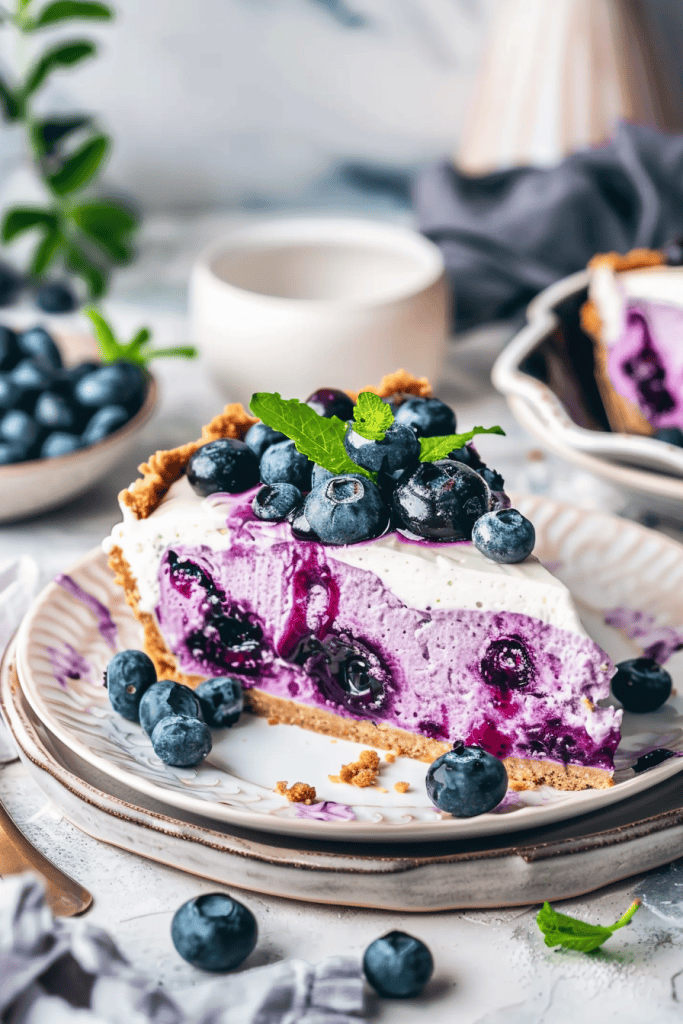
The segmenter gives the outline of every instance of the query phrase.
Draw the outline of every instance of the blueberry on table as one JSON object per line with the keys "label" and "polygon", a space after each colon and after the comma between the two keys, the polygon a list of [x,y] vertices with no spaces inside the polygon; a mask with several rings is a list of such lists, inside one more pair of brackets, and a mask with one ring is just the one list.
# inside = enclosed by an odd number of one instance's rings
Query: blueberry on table
{"label": "blueberry on table", "polygon": [[308,458],[297,450],[294,441],[288,440],[271,445],[263,454],[260,465],[260,478],[263,483],[270,484],[284,482],[292,484],[302,492],[308,492],[311,488],[311,480],[313,464]]}
{"label": "blueberry on table", "polygon": [[216,493],[238,493],[248,490],[259,482],[259,461],[253,450],[242,441],[224,438],[209,442],[198,449],[189,459],[186,469],[187,479],[195,493],[203,497]]}
{"label": "blueberry on table", "polygon": [[354,403],[345,392],[330,388],[321,388],[309,396],[305,404],[312,408],[317,414],[325,418],[331,418],[335,416],[343,421],[351,419],[353,415]]}
{"label": "blueberry on table", "polygon": [[497,806],[506,794],[508,786],[508,776],[503,762],[477,746],[466,747],[463,743],[456,743],[452,749],[439,757],[429,767],[426,778],[426,787],[429,798],[439,809],[458,817],[467,818],[488,812]]}
{"label": "blueberry on table", "polygon": [[367,979],[372,986],[381,996],[389,998],[409,998],[418,996],[432,975],[434,967],[433,959],[429,949],[421,940],[400,931],[393,931],[372,942],[366,950],[363,959],[363,968]]}
{"label": "blueberry on table", "polygon": [[66,397],[56,392],[44,391],[38,396],[33,413],[34,418],[39,425],[48,430],[56,430],[74,432],[78,426],[78,416],[73,404],[68,401]]}
{"label": "blueberry on table", "polygon": [[237,722],[243,709],[244,701],[241,683],[237,679],[229,677],[218,677],[209,679],[200,684],[194,692],[198,699],[200,704],[204,720],[211,728],[221,728],[230,727]]}
{"label": "blueberry on table", "polygon": [[216,972],[229,971],[239,966],[250,954],[256,946],[258,931],[255,917],[247,907],[223,893],[210,893],[190,900],[181,906],[174,916],[171,927],[172,940],[177,951],[186,961],[201,970]]}
{"label": "blueberry on table", "polygon": [[252,509],[257,518],[267,521],[283,521],[303,505],[303,496],[300,490],[292,484],[281,482],[280,483],[266,484],[258,491],[252,502]]}
{"label": "blueberry on table", "polygon": [[8,264],[2,262],[0,265],[0,306],[7,306],[12,304],[17,298],[22,282],[22,277]]}
{"label": "blueberry on table", "polygon": [[95,409],[109,405],[123,405],[131,414],[139,409],[143,401],[145,388],[145,377],[140,367],[123,361],[119,361],[101,366],[81,377],[76,383],[74,389],[74,397],[86,409]]}
{"label": "blueberry on table", "polygon": [[33,358],[57,369],[63,366],[61,355],[51,335],[42,326],[36,326],[25,331],[17,336],[17,345],[23,357]]}
{"label": "blueberry on table", "polygon": [[173,716],[181,716],[199,719],[201,715],[201,710],[199,702],[193,691],[188,687],[170,680],[163,680],[153,683],[142,696],[139,707],[139,720],[143,730],[150,736],[156,726],[164,717]]}
{"label": "blueberry on table", "polygon": [[409,530],[419,536],[442,541],[469,540],[476,521],[489,510],[490,492],[485,482],[479,474],[465,465],[451,460],[440,460],[433,463],[421,463],[413,474],[405,474],[399,481],[393,493],[393,507],[401,523]]}
{"label": "blueberry on table", "polygon": [[82,444],[86,446],[94,444],[102,440],[123,426],[130,418],[126,409],[118,404],[101,407],[88,422],[81,437]]}
{"label": "blueberry on table", "polygon": [[337,476],[311,492],[304,505],[304,516],[311,528],[324,544],[347,545],[374,538],[384,533],[389,524],[389,512],[379,490],[371,481],[352,476]]}
{"label": "blueberry on table", "polygon": [[105,681],[110,702],[114,710],[125,718],[135,722],[139,722],[139,706],[143,695],[156,681],[156,672],[153,662],[144,652],[133,649],[117,652],[108,664],[105,673]]}
{"label": "blueberry on table", "polygon": [[46,437],[41,446],[40,451],[40,458],[52,458],[61,457],[73,453],[81,448],[82,444],[80,436],[75,434],[63,431],[53,431]]}
{"label": "blueberry on table", "polygon": [[243,440],[260,460],[266,449],[277,443],[287,440],[287,436],[271,428],[261,421],[251,426]]}
{"label": "blueberry on table", "polygon": [[394,422],[410,426],[418,437],[446,436],[455,433],[456,427],[456,418],[452,408],[436,398],[425,398],[411,397],[404,402],[396,409]]}
{"label": "blueberry on table", "polygon": [[655,430],[653,437],[656,439],[666,443],[672,444],[678,447],[683,447],[683,430],[677,427],[665,427]]}
{"label": "blueberry on table", "polygon": [[0,328],[0,370],[5,371],[12,369],[21,357],[20,351],[18,345],[16,333],[9,327],[2,325]]}
{"label": "blueberry on table", "polygon": [[177,767],[193,767],[202,762],[210,753],[212,745],[210,728],[200,719],[172,713],[158,721],[151,734],[151,742],[155,753],[164,763]]}
{"label": "blueberry on table", "polygon": [[35,295],[35,301],[37,306],[44,311],[50,313],[66,313],[75,310],[78,304],[72,289],[64,283],[58,282],[50,282],[40,286]]}
{"label": "blueberry on table", "polygon": [[616,667],[616,672],[611,682],[612,692],[628,712],[641,713],[654,711],[661,707],[670,696],[672,691],[672,679],[669,673],[651,657],[641,657],[619,663]]}
{"label": "blueberry on table", "polygon": [[382,439],[374,441],[366,439],[356,432],[350,424],[344,437],[344,447],[351,460],[361,467],[372,472],[381,472],[392,474],[416,467],[419,461],[420,449],[418,438],[410,427],[402,424],[392,423],[386,431]]}
{"label": "blueberry on table", "polygon": [[510,564],[524,561],[532,553],[535,543],[535,530],[533,524],[515,509],[509,508],[486,513],[477,520],[472,530],[472,541],[479,551],[493,561]]}

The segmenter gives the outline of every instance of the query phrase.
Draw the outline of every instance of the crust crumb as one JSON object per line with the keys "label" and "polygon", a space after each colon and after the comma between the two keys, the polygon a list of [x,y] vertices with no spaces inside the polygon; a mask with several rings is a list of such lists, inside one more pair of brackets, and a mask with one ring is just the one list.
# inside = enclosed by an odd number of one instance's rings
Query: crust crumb
{"label": "crust crumb", "polygon": [[375,786],[379,775],[380,761],[379,755],[373,750],[366,750],[361,752],[358,761],[343,765],[338,776],[328,776],[331,782],[348,784],[363,788]]}
{"label": "crust crumb", "polygon": [[394,790],[399,793],[403,794],[407,792],[410,788],[410,783],[403,781],[399,781],[394,784]]}
{"label": "crust crumb", "polygon": [[280,781],[276,784],[275,791],[286,797],[289,802],[302,803],[309,805],[316,801],[317,796],[315,787],[302,782],[296,782],[288,789],[286,781]]}
{"label": "crust crumb", "polygon": [[378,786],[376,788],[378,792],[385,794],[389,791],[384,787]]}
{"label": "crust crumb", "polygon": [[393,752],[388,752],[385,756],[385,761],[390,764],[395,762],[396,758],[396,756]]}

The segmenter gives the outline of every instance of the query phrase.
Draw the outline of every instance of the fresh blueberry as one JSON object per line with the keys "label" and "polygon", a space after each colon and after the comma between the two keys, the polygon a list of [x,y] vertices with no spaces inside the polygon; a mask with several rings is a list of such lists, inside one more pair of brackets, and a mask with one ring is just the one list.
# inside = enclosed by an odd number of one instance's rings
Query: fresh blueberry
{"label": "fresh blueberry", "polygon": [[123,426],[130,418],[127,411],[123,406],[115,405],[101,407],[91,418],[86,425],[81,438],[83,445],[87,446],[99,442]]}
{"label": "fresh blueberry", "polygon": [[173,716],[179,716],[193,718],[200,718],[201,712],[199,701],[189,687],[169,680],[162,680],[151,685],[142,697],[139,707],[139,721],[144,731],[150,736],[154,728],[164,717]]}
{"label": "fresh blueberry", "polygon": [[17,298],[22,282],[22,278],[11,266],[3,262],[0,265],[0,306],[7,306],[12,304]]}
{"label": "fresh blueberry", "polygon": [[476,471],[480,474],[487,484],[492,493],[501,493],[504,491],[505,481],[501,474],[495,470],[483,465],[483,467]]}
{"label": "fresh blueberry", "polygon": [[533,524],[516,510],[511,508],[486,513],[477,520],[472,530],[472,541],[479,551],[491,560],[502,563],[516,563],[524,561],[532,552],[535,544],[535,530]]}
{"label": "fresh blueberry", "polygon": [[273,429],[261,422],[256,422],[247,432],[243,440],[251,449],[260,460],[266,449],[277,443],[288,440],[285,435]]}
{"label": "fresh blueberry", "polygon": [[6,465],[18,463],[26,460],[27,456],[27,451],[23,446],[15,445],[0,441],[0,465]]}
{"label": "fresh blueberry", "polygon": [[298,540],[309,542],[316,542],[320,540],[308,521],[303,511],[300,511],[291,517],[291,528],[293,536]]}
{"label": "fresh blueberry", "polygon": [[268,484],[284,482],[292,484],[302,492],[310,491],[313,464],[306,456],[298,452],[293,441],[287,440],[270,446],[263,454],[260,465],[260,474],[262,482]]}
{"label": "fresh blueberry", "polygon": [[39,425],[48,430],[56,430],[74,432],[79,426],[77,413],[73,405],[63,395],[50,391],[44,391],[39,395],[34,408],[34,418]]}
{"label": "fresh blueberry", "polygon": [[306,400],[306,404],[312,408],[319,415],[325,418],[331,418],[335,416],[345,422],[353,417],[354,402],[343,391],[329,388],[321,388],[316,391]]}
{"label": "fresh blueberry", "polygon": [[242,687],[238,679],[228,677],[209,679],[200,684],[194,692],[199,700],[204,720],[211,728],[219,728],[230,727],[237,722],[243,709],[244,703]]}
{"label": "fresh blueberry", "polygon": [[266,484],[257,492],[252,502],[252,509],[257,518],[268,521],[281,521],[289,517],[292,513],[303,505],[303,497],[300,490],[292,484],[281,482],[282,483]]}
{"label": "fresh blueberry", "polygon": [[304,505],[304,515],[310,526],[324,544],[346,545],[380,536],[389,526],[389,513],[378,488],[368,480],[362,480],[354,476],[336,476],[310,493]]}
{"label": "fresh blueberry", "polygon": [[0,410],[8,410],[16,407],[20,400],[23,394],[22,390],[12,379],[11,375],[6,372],[0,372]]}
{"label": "fresh blueberry", "polygon": [[68,285],[60,282],[50,282],[41,286],[36,292],[35,301],[38,307],[47,313],[67,313],[76,309],[77,303],[74,293]]}
{"label": "fresh blueberry", "polygon": [[60,431],[52,431],[45,439],[40,449],[40,458],[50,458],[61,457],[73,453],[81,448],[82,444],[80,436],[68,432]]}
{"label": "fresh blueberry", "polygon": [[431,801],[441,810],[458,817],[471,817],[488,812],[499,804],[507,792],[508,776],[503,762],[477,746],[466,747],[463,743],[456,743],[452,749],[439,757],[429,766],[426,778],[427,793]]}
{"label": "fresh blueberry", "polygon": [[100,368],[101,364],[96,363],[92,361],[84,361],[74,366],[63,368],[58,378],[60,385],[64,388],[72,392],[77,383],[85,376]]}
{"label": "fresh blueberry", "polygon": [[444,403],[435,398],[421,398],[413,397],[408,399],[399,406],[395,413],[395,422],[411,427],[418,437],[445,436],[455,433],[456,427],[456,418],[452,409]]}
{"label": "fresh blueberry", "polygon": [[409,998],[419,995],[433,973],[434,965],[432,956],[427,946],[420,940],[400,931],[393,931],[372,942],[366,949],[363,960],[363,968],[367,979],[374,989],[382,996],[388,998]]}
{"label": "fresh blueberry", "polygon": [[155,754],[166,764],[179,767],[192,767],[202,762],[210,753],[212,745],[210,728],[201,719],[176,714],[172,714],[162,718],[156,725],[151,734],[151,741]]}
{"label": "fresh blueberry", "polygon": [[[314,464],[312,473],[311,488],[313,490],[334,477],[334,473],[317,464]],[[358,479],[364,480],[368,478],[361,473],[357,474]],[[344,474],[350,476],[356,476],[356,474]]]}
{"label": "fresh blueberry", "polygon": [[44,391],[51,389],[56,377],[56,370],[47,364],[31,358],[23,358],[10,373],[10,378],[14,385],[18,387],[21,394],[15,405],[26,411],[32,411],[40,394]]}
{"label": "fresh blueberry", "polygon": [[17,343],[22,356],[40,361],[56,369],[61,368],[63,364],[60,352],[50,334],[43,327],[37,326],[25,331],[18,336]]}
{"label": "fresh blueberry", "polygon": [[74,386],[74,397],[86,409],[95,409],[109,405],[122,405],[131,413],[136,412],[140,407],[144,398],[145,384],[144,374],[140,367],[124,361],[120,361],[101,366],[81,377]]}
{"label": "fresh blueberry", "polygon": [[670,266],[679,266],[683,265],[683,239],[679,238],[671,241],[666,245],[663,251],[665,263]]}
{"label": "fresh blueberry", "polygon": [[474,445],[470,443],[459,449],[453,451],[447,456],[451,460],[460,462],[479,472],[486,467]]}
{"label": "fresh blueberry", "polygon": [[641,657],[619,663],[616,667],[616,673],[612,679],[611,684],[613,694],[628,712],[641,713],[655,711],[665,703],[672,691],[672,679],[669,673],[650,657]]}
{"label": "fresh blueberry", "polygon": [[5,371],[13,369],[21,357],[16,334],[13,330],[3,324],[0,328],[0,370]]}
{"label": "fresh blueberry", "polygon": [[243,442],[235,439],[222,438],[209,442],[198,449],[189,459],[186,471],[188,480],[194,492],[203,497],[216,493],[238,493],[248,490],[257,484],[259,479],[259,461],[253,450]]}
{"label": "fresh blueberry", "polygon": [[679,447],[683,447],[683,430],[677,427],[664,427],[656,430],[652,436],[656,439]]}
{"label": "fresh blueberry", "polygon": [[38,441],[40,432],[37,423],[29,414],[22,410],[16,409],[6,412],[0,421],[0,440],[23,448],[30,451]]}
{"label": "fresh blueberry", "polygon": [[115,711],[127,719],[135,722],[139,722],[139,707],[142,696],[156,680],[156,672],[153,662],[143,651],[128,649],[119,652],[111,659],[106,668],[105,679],[110,702]]}
{"label": "fresh blueberry", "polygon": [[344,446],[349,457],[360,467],[376,473],[381,472],[391,475],[416,467],[419,461],[420,449],[418,438],[409,426],[392,423],[381,440],[371,441],[363,437],[354,430],[352,425],[348,426],[344,439]]}
{"label": "fresh blueberry", "polygon": [[633,771],[637,774],[655,767],[674,757],[676,753],[666,748],[657,748],[640,755],[632,766]]}
{"label": "fresh blueberry", "polygon": [[199,896],[183,904],[174,916],[171,927],[172,941],[179,955],[199,970],[217,972],[229,971],[239,966],[250,954],[256,946],[258,931],[255,917],[247,907],[223,893],[212,893]]}
{"label": "fresh blueberry", "polygon": [[442,541],[470,540],[475,522],[489,509],[490,493],[485,481],[473,470],[463,464],[449,460],[440,460],[433,463],[421,463],[414,473],[404,475],[395,488],[393,498],[394,510],[405,527],[419,536]]}

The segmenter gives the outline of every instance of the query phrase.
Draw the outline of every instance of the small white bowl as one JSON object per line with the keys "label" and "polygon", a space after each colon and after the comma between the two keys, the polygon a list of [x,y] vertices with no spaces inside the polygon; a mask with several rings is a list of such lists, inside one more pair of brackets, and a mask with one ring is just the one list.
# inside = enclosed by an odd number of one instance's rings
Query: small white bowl
{"label": "small white bowl", "polygon": [[258,390],[279,391],[283,396],[304,399],[319,387],[356,388],[359,382],[378,383],[383,375],[400,367],[436,382],[440,375],[449,325],[449,297],[442,256],[437,247],[418,233],[401,227],[363,220],[302,218],[253,223],[233,230],[198,259],[191,278],[190,300],[193,336],[227,397],[248,407],[252,394]]}
{"label": "small white bowl", "polygon": [[48,459],[38,459],[0,467],[0,523],[26,518],[59,506],[87,490],[100,480],[135,447],[136,437],[152,415],[157,399],[156,381],[151,376],[143,405],[136,415],[119,429],[98,443],[64,456]]}

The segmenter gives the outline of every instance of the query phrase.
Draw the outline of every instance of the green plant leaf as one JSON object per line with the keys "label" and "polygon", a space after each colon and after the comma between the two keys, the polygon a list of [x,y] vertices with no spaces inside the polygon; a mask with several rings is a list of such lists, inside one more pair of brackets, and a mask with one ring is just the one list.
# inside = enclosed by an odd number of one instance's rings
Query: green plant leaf
{"label": "green plant leaf", "polygon": [[149,342],[152,336],[151,330],[147,327],[143,327],[133,337],[126,347],[126,351],[132,351],[136,352]]}
{"label": "green plant leaf", "polygon": [[2,114],[5,120],[9,122],[14,122],[20,119],[22,111],[22,103],[20,97],[9,85],[2,75],[0,78],[0,105],[2,109]]}
{"label": "green plant leaf", "polygon": [[107,291],[108,275],[106,269],[94,262],[91,258],[72,242],[68,248],[65,262],[67,268],[82,278],[87,283],[90,299],[98,299]]}
{"label": "green plant leaf", "polygon": [[97,48],[93,42],[86,40],[75,40],[61,43],[48,50],[34,65],[29,71],[24,89],[24,95],[28,97],[37,91],[51,72],[58,69],[70,67],[96,54]]}
{"label": "green plant leaf", "polygon": [[32,131],[34,142],[43,155],[50,156],[54,154],[60,142],[75,132],[92,124],[92,118],[87,115],[75,115],[68,117],[55,117],[33,122]]}
{"label": "green plant leaf", "polygon": [[137,219],[129,210],[110,202],[99,201],[81,204],[72,210],[73,219],[82,230],[93,238],[119,238],[134,231],[137,226]]}
{"label": "green plant leaf", "polygon": [[336,475],[351,473],[364,475],[375,482],[376,476],[356,465],[347,455],[343,442],[346,424],[336,417],[322,418],[310,407],[295,399],[285,400],[277,393],[255,393],[250,404],[251,411],[267,425],[284,434],[294,442],[297,450],[313,461]]}
{"label": "green plant leaf", "polygon": [[110,325],[104,318],[99,311],[92,307],[83,309],[85,315],[93,325],[95,336],[104,363],[112,362],[122,357],[125,347],[118,342]]}
{"label": "green plant leaf", "polygon": [[583,952],[592,952],[598,948],[617,930],[628,924],[640,905],[640,901],[635,901],[615,924],[608,926],[592,925],[556,911],[546,901],[536,917],[537,924],[544,935],[545,944],[550,948],[558,946]]}
{"label": "green plant leaf", "polygon": [[465,433],[434,437],[420,437],[420,462],[432,462],[447,457],[451,451],[461,448],[477,435],[484,434],[495,434],[505,436],[503,429],[499,426],[488,428],[478,426]]}
{"label": "green plant leaf", "polygon": [[394,418],[390,405],[386,403],[377,395],[371,392],[361,392],[353,411],[354,425],[355,432],[368,440],[376,441],[383,439],[386,431],[393,422]]}
{"label": "green plant leaf", "polygon": [[81,189],[95,176],[110,147],[110,139],[103,134],[96,136],[84,144],[69,157],[65,161],[60,170],[55,173],[48,178],[49,185],[57,195],[63,196]]}
{"label": "green plant leaf", "polygon": [[160,357],[191,358],[196,358],[198,354],[198,350],[193,346],[174,346],[166,348],[146,350],[142,355],[143,365],[152,359]]}
{"label": "green plant leaf", "polygon": [[38,208],[25,207],[12,209],[7,212],[2,227],[2,241],[8,242],[25,232],[39,226],[46,228],[50,231],[57,230],[58,218],[54,213]]}
{"label": "green plant leaf", "polygon": [[40,13],[36,19],[29,24],[29,30],[35,30],[73,19],[85,19],[107,21],[113,20],[114,12],[105,4],[88,0],[56,0],[47,5]]}
{"label": "green plant leaf", "polygon": [[60,250],[63,246],[64,240],[59,230],[55,228],[46,232],[34,251],[29,264],[29,271],[31,275],[37,278],[41,277],[52,263]]}

